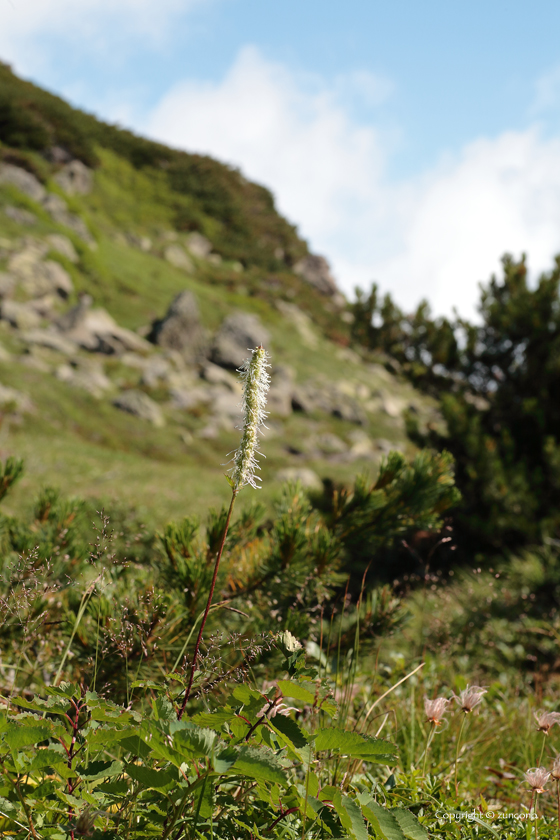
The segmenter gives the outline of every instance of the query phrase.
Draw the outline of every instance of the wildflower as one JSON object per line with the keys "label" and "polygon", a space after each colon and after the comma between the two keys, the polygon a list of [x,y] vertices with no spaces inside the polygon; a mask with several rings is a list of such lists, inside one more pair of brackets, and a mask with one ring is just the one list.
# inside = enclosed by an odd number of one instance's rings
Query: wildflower
{"label": "wildflower", "polygon": [[468,686],[459,694],[459,696],[453,695],[453,699],[457,701],[461,708],[461,710],[467,714],[471,712],[481,701],[484,694],[488,691],[480,686]]}
{"label": "wildflower", "polygon": [[551,773],[541,766],[537,768],[533,768],[529,770],[524,774],[525,778],[524,779],[531,788],[533,792],[539,794],[545,792],[545,786],[551,774]]}
{"label": "wildflower", "polygon": [[257,714],[257,717],[263,717],[265,716],[269,719],[273,719],[276,715],[289,716],[291,711],[297,711],[297,707],[290,707],[280,701],[281,702],[276,702],[271,706],[268,702],[264,704]]}
{"label": "wildflower", "polygon": [[440,724],[445,713],[447,705],[450,701],[448,699],[441,697],[431,700],[426,697],[424,700],[425,713],[428,721],[429,721],[436,725]]}
{"label": "wildflower", "polygon": [[243,363],[239,370],[244,384],[242,402],[243,413],[242,438],[240,445],[233,457],[234,466],[231,471],[231,481],[234,494],[242,487],[247,484],[258,490],[258,478],[255,474],[255,469],[260,469],[257,462],[257,455],[261,454],[258,449],[258,436],[262,426],[268,415],[265,410],[267,394],[270,386],[270,377],[267,370],[270,366],[268,362],[268,352],[261,345],[252,351],[252,356]]}
{"label": "wildflower", "polygon": [[534,715],[537,725],[537,730],[542,732],[548,734],[552,726],[560,722],[560,713],[554,712],[547,712],[539,709]]}
{"label": "wildflower", "polygon": [[560,755],[557,755],[554,760],[550,774],[552,778],[559,782],[560,778]]}

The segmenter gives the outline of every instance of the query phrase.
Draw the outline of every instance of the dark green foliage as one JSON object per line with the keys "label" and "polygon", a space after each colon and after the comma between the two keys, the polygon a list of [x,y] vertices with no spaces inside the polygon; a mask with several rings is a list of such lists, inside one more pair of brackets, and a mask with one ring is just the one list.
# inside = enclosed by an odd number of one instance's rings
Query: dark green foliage
{"label": "dark green foliage", "polygon": [[110,149],[130,162],[136,168],[164,171],[175,196],[174,208],[178,230],[199,230],[209,237],[219,253],[226,258],[273,271],[285,270],[308,251],[306,245],[298,236],[296,229],[277,213],[271,193],[261,186],[248,181],[235,169],[206,156],[181,152],[137,136],[130,132],[102,122],[90,115],[73,108],[61,99],[15,76],[7,65],[0,64],[0,142],[6,147],[45,153],[53,146],[59,146],[91,167],[99,166],[98,146]]}
{"label": "dark green foliage", "polygon": [[23,472],[23,461],[12,457],[8,457],[4,464],[0,466],[0,502],[6,495],[10,489],[21,476]]}
{"label": "dark green foliage", "polygon": [[[422,304],[414,315],[405,316],[387,297],[379,307],[375,288],[369,299],[360,298],[356,305],[356,339],[367,340],[370,347],[393,355],[414,383],[440,397],[448,434],[432,429],[419,429],[413,414],[409,418],[409,431],[418,443],[450,451],[456,460],[456,481],[464,500],[455,517],[462,551],[496,551],[538,541],[545,535],[557,538],[560,533],[560,453],[558,433],[560,417],[560,261],[532,287],[528,283],[524,257],[518,263],[506,255],[503,279],[493,278],[481,291],[480,324],[471,324],[463,320],[432,319],[427,304]],[[368,325],[372,318],[379,326]]]}

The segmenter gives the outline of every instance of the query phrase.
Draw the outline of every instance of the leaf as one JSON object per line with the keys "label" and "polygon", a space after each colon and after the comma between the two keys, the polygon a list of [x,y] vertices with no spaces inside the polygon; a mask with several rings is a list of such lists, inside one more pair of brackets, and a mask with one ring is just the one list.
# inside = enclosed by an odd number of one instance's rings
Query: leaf
{"label": "leaf", "polygon": [[67,758],[64,752],[51,748],[37,751],[27,769],[31,772],[48,767],[56,768],[59,765],[67,763]]}
{"label": "leaf", "polygon": [[280,715],[276,715],[269,723],[272,729],[291,745],[295,748],[301,748],[307,745],[308,739],[306,735],[299,726],[296,721],[286,716]]}
{"label": "leaf", "polygon": [[409,840],[428,840],[429,836],[427,831],[420,823],[415,815],[405,808],[395,808],[390,810],[397,821],[405,837]]}
{"label": "leaf", "polygon": [[[298,700],[307,704],[313,705],[315,702],[315,693],[309,689],[306,685],[292,680],[278,680],[277,685],[284,696]],[[310,685],[313,686],[312,682]]]}
{"label": "leaf", "polygon": [[234,718],[234,714],[231,710],[225,709],[221,709],[217,711],[209,713],[205,712],[199,713],[192,718],[192,722],[204,728],[215,729],[219,729],[223,724],[228,722]]}
{"label": "leaf", "polygon": [[76,772],[81,778],[87,781],[93,781],[102,778],[110,778],[119,775],[122,771],[123,767],[121,761],[103,761],[90,762],[86,767],[79,767]]}
{"label": "leaf", "polygon": [[228,748],[223,750],[212,758],[213,767],[216,772],[220,774],[226,773],[235,763],[238,756],[237,751],[233,748]]}
{"label": "leaf", "polygon": [[212,753],[217,734],[212,730],[199,727],[189,722],[185,728],[175,729],[175,726],[171,725],[170,732],[173,736],[173,745],[177,751],[181,752],[190,757],[210,757]]}
{"label": "leaf", "polygon": [[343,826],[348,832],[349,836],[355,840],[368,840],[368,834],[365,822],[358,804],[351,798],[342,794],[338,789],[332,801],[337,814]]}
{"label": "leaf", "polygon": [[6,742],[12,751],[18,750],[26,746],[34,745],[49,738],[52,730],[48,722],[28,724],[14,723],[9,724],[4,734]]}
{"label": "leaf", "polygon": [[283,785],[287,785],[287,777],[274,753],[269,749],[264,747],[262,748],[244,746],[238,749],[237,759],[230,772],[240,773],[250,777],[258,781],[269,781]]}
{"label": "leaf", "polygon": [[163,790],[175,781],[169,772],[163,770],[159,770],[135,764],[129,764],[124,768],[126,773],[133,779],[141,784],[144,788],[152,788],[158,790]]}
{"label": "leaf", "polygon": [[195,797],[195,802],[194,807],[199,810],[199,813],[202,818],[207,819],[211,817],[215,808],[215,788],[211,781],[207,778],[198,797]]}
{"label": "leaf", "polygon": [[384,764],[393,764],[396,760],[395,747],[389,742],[371,737],[362,735],[358,733],[334,728],[321,729],[316,735],[314,740],[316,751],[329,750],[338,755],[343,755],[353,758]]}
{"label": "leaf", "polygon": [[358,797],[362,806],[362,811],[367,820],[371,823],[377,835],[387,840],[406,840],[406,836],[399,823],[396,817],[392,812],[376,803],[373,799],[369,799],[368,794],[363,794]]}

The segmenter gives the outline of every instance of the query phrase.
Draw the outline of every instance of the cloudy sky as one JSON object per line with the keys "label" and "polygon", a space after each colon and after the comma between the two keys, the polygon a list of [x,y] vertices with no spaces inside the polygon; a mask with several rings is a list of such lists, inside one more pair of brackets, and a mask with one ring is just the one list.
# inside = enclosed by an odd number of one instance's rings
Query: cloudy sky
{"label": "cloudy sky", "polygon": [[156,0],[0,0],[0,57],[21,73],[98,115],[187,150],[206,152],[242,168],[246,175],[271,187],[281,210],[296,224],[315,252],[326,254],[345,293],[375,280],[407,309],[426,296],[435,311],[473,314],[479,283],[498,271],[501,254],[527,252],[533,276],[548,268],[560,245],[560,6],[551,0],[483,0],[392,0],[337,0]]}

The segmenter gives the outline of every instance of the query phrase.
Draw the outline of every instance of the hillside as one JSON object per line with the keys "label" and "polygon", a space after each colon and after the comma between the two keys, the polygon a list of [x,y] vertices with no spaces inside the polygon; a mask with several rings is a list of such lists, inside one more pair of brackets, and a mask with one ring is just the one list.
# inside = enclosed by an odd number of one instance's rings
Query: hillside
{"label": "hillside", "polygon": [[[282,480],[296,476],[312,487],[325,479],[347,483],[357,472],[372,471],[390,448],[414,449],[405,437],[403,410],[412,410],[423,424],[436,418],[435,403],[388,370],[383,358],[366,364],[349,346],[350,307],[336,288],[324,259],[311,255],[293,226],[277,213],[271,194],[233,169],[207,157],[175,151],[99,121],[18,77],[0,64],[0,402],[2,409],[0,455],[24,456],[27,474],[10,499],[12,509],[31,504],[29,488],[39,483],[58,486],[65,492],[103,499],[119,499],[140,509],[152,524],[222,503],[224,463],[237,441],[239,387],[234,374],[248,347],[262,341],[270,349],[273,364],[269,430],[263,443],[263,502],[275,495]],[[255,493],[246,493],[244,504],[254,501]]]}

